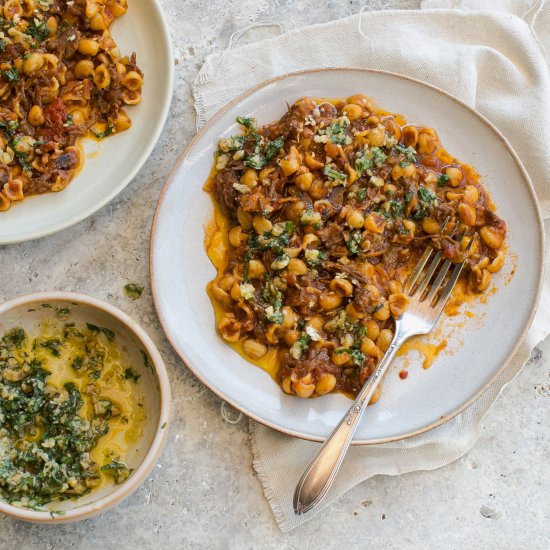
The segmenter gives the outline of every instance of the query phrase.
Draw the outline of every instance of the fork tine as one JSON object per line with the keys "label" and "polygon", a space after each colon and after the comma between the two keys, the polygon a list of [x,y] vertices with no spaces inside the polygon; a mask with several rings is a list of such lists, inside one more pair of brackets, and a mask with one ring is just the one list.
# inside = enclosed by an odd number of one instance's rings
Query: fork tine
{"label": "fork tine", "polygon": [[440,286],[450,267],[452,262],[448,259],[443,262],[438,274],[425,298],[426,302],[431,303],[435,295],[438,291]]}
{"label": "fork tine", "polygon": [[414,285],[421,273],[429,259],[431,255],[434,250],[431,246],[428,246],[419,260],[413,270],[410,274],[405,284],[404,292],[408,294]]}
{"label": "fork tine", "polygon": [[[439,305],[444,306],[458,279],[463,268],[466,262],[464,261],[457,264],[449,280],[440,295],[438,300],[436,304],[441,304]],[[468,255],[473,245],[474,239],[472,238],[465,251],[465,254]]]}
{"label": "fork tine", "polygon": [[[439,289],[445,277],[451,266],[452,262],[450,260],[446,260],[442,265],[440,270],[429,291],[425,298],[430,304],[439,290]],[[465,231],[458,237],[458,242],[460,243],[465,235]],[[473,240],[473,238],[468,245],[468,249],[470,247]]]}
{"label": "fork tine", "polygon": [[452,239],[453,238],[456,231],[458,227],[458,223],[457,225],[456,223],[452,230],[450,234],[447,236]]}
{"label": "fork tine", "polygon": [[418,285],[414,291],[411,295],[411,297],[418,294],[420,298],[437,268],[439,266],[442,255],[442,251],[438,251],[434,257],[433,260]]}
{"label": "fork tine", "polygon": [[[421,257],[418,261],[413,270],[408,277],[404,287],[404,292],[409,294],[411,290],[414,286],[422,271],[429,260],[431,255],[434,250],[431,246],[428,246]],[[451,217],[447,217],[444,221],[441,230],[442,234],[444,232]]]}
{"label": "fork tine", "polygon": [[[418,294],[421,299],[423,293],[437,268],[440,262],[442,256],[442,252],[438,251],[427,271],[425,275],[419,284],[413,295]],[[455,225],[450,234],[449,233],[449,238],[453,237],[455,233],[457,228],[457,223]]]}

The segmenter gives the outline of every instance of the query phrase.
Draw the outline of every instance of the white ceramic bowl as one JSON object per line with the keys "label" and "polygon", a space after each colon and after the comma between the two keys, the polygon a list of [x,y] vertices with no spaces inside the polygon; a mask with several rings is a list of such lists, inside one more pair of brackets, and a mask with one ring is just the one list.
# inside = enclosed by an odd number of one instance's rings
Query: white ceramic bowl
{"label": "white ceramic bowl", "polygon": [[[68,320],[78,324],[88,322],[109,328],[116,333],[117,346],[122,350],[126,360],[139,372],[147,415],[143,436],[134,446],[129,448],[127,461],[134,471],[130,477],[120,485],[110,484],[78,499],[52,503],[44,507],[45,511],[36,511],[13,506],[0,499],[0,512],[22,520],[43,523],[58,523],[82,520],[98,514],[119,503],[136,490],[148,476],[158,459],[167,438],[170,406],[170,393],[169,380],[164,363],[156,347],[145,331],[125,313],[103,301],[85,295],[68,292],[44,292],[21,296],[0,305],[0,336],[8,329],[18,326],[23,327],[30,334],[37,333],[41,322],[48,319],[55,319],[55,307],[68,307],[70,311]],[[150,368],[145,367],[141,351],[148,357]],[[44,308],[42,304],[50,304],[52,308]]]}
{"label": "white ceramic bowl", "polygon": [[218,139],[239,132],[235,119],[238,115],[256,117],[260,125],[279,119],[299,97],[345,97],[359,92],[371,96],[390,112],[401,113],[411,122],[435,128],[445,148],[463,162],[472,164],[480,173],[508,227],[508,259],[502,271],[491,279],[496,292],[490,291],[486,300],[478,300],[464,307],[456,318],[443,317],[437,332],[431,336],[436,344],[445,338],[449,344],[429,369],[423,370],[418,356],[411,352],[408,380],[399,380],[398,373],[404,365],[402,357],[394,360],[382,385],[382,399],[366,412],[356,432],[354,444],[390,442],[423,433],[453,418],[476,400],[499,375],[516,350],[530,324],[540,295],[543,241],[542,223],[533,187],[519,159],[504,137],[491,123],[465,104],[443,91],[411,78],[382,71],[343,68],[305,71],[281,76],[257,86],[236,99],[215,115],[193,140],[174,169],[161,195],[153,223],[151,239],[151,281],[156,307],[164,329],[175,349],[198,378],[222,398],[255,420],[288,434],[321,442],[330,434],[350,407],[351,401],[341,394],[330,394],[314,399],[302,399],[284,394],[267,373],[249,363],[226,345],[216,333],[213,309],[205,290],[207,283],[216,273],[204,249],[204,228],[214,216],[211,198],[201,190],[210,173]]}
{"label": "white ceramic bowl", "polygon": [[29,197],[0,214],[0,244],[14,243],[42,237],[67,228],[91,215],[121,192],[132,180],[147,160],[160,136],[169,110],[172,95],[174,62],[169,32],[159,0],[130,0],[128,13],[113,23],[112,34],[124,55],[136,52],[138,64],[144,73],[144,83],[141,103],[126,110],[133,121],[132,129],[101,141],[83,139],[82,144],[86,153],[82,170],[65,190],[59,192]]}

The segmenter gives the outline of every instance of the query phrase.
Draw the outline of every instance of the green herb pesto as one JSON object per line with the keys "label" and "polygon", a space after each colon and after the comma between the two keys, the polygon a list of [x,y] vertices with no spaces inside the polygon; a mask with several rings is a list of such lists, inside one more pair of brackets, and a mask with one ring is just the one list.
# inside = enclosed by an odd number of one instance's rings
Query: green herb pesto
{"label": "green herb pesto", "polygon": [[31,19],[27,28],[26,33],[32,37],[36,40],[40,42],[44,41],[50,34],[51,32],[44,21],[40,21],[35,18]]}
{"label": "green herb pesto", "polygon": [[353,256],[357,255],[360,251],[360,247],[362,242],[362,235],[360,231],[353,231],[350,235],[347,241],[347,247],[351,255]]}
{"label": "green herb pesto", "polygon": [[138,374],[136,370],[130,367],[129,367],[125,369],[124,374],[124,378],[128,380],[132,380],[135,384],[138,382],[141,376],[142,375]]}
{"label": "green herb pesto", "polygon": [[143,293],[144,287],[134,283],[129,283],[124,286],[124,289],[125,293],[130,299],[135,300],[139,299]]}
{"label": "green herb pesto", "polygon": [[101,467],[101,471],[107,472],[108,474],[112,476],[116,484],[120,484],[124,482],[130,476],[134,469],[129,468],[125,463],[119,461],[118,457],[106,465]]}
{"label": "green herb pesto", "polygon": [[342,349],[339,349],[335,351],[337,355],[345,353],[349,355],[352,361],[355,366],[363,366],[366,360],[366,356],[359,350],[354,348],[346,348]]}
{"label": "green herb pesto", "polygon": [[109,125],[104,131],[100,132],[94,129],[90,130],[95,136],[95,137],[99,139],[103,139],[107,137],[113,133],[115,129],[114,125]]}
{"label": "green herb pesto", "polygon": [[[122,483],[133,471],[117,458],[105,465],[98,464],[91,455],[98,443],[111,429],[110,420],[120,416],[120,412],[116,404],[101,395],[102,387],[98,382],[104,367],[105,341],[110,342],[110,332],[93,325],[79,329],[68,323],[58,334],[37,338],[31,342],[23,329],[15,328],[5,333],[0,341],[0,497],[17,507],[38,508],[50,502],[72,498],[88,493],[101,482],[101,472],[105,472],[117,483]],[[57,384],[53,383],[54,371],[48,369],[50,360],[54,363],[76,345],[83,352],[76,356],[70,368],[74,374],[74,382],[69,379]],[[139,382],[139,375],[132,368],[127,368],[133,383]]]}
{"label": "green herb pesto", "polygon": [[2,75],[10,82],[17,81],[19,78],[19,71],[14,67],[13,67],[8,70],[5,70],[1,71]]}
{"label": "green herb pesto", "polygon": [[322,173],[332,180],[335,180],[343,182],[347,180],[347,175],[334,169],[329,166],[325,166]]}

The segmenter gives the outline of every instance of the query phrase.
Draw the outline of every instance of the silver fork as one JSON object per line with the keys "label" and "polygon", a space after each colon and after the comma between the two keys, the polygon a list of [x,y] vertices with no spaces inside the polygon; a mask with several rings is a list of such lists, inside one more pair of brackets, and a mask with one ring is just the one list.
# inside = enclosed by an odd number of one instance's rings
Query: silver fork
{"label": "silver fork", "polygon": [[[410,337],[429,333],[434,327],[438,320],[463,268],[465,261],[455,265],[445,286],[440,289],[452,265],[451,261],[443,258],[442,252],[434,250],[430,245],[422,255],[406,282],[403,290],[410,298],[410,302],[404,314],[395,320],[395,332],[391,343],[372,374],[369,378],[346,415],[325,442],[304,473],[297,485],[294,495],[294,510],[297,515],[306,513],[321,501],[331,486],[340,468],[357,427],[370,399],[399,348]],[[464,252],[466,259],[474,241],[473,236]],[[449,236],[453,237],[457,225]],[[464,233],[457,240],[461,243]],[[428,267],[423,271],[430,260]]]}

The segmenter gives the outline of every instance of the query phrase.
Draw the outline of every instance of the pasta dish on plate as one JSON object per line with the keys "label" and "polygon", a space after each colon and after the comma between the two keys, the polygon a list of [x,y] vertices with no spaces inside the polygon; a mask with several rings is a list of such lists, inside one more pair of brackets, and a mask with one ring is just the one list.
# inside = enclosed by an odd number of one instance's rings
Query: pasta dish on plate
{"label": "pasta dish on plate", "polygon": [[[475,169],[457,160],[442,147],[435,129],[407,123],[401,115],[385,112],[362,94],[344,99],[301,99],[278,121],[258,128],[253,119],[238,117],[243,134],[220,139],[215,164],[206,188],[215,202],[215,220],[207,230],[206,248],[218,272],[207,288],[215,309],[218,333],[248,359],[269,371],[286,392],[306,399],[336,391],[355,396],[392,340],[394,320],[406,310],[409,298],[403,291],[404,280],[429,244],[453,262],[462,262],[470,250],[457,292],[476,294],[486,291],[505,260],[506,223],[495,214],[495,206]],[[370,402],[380,399],[379,389]]]}
{"label": "pasta dish on plate", "polygon": [[136,64],[136,55],[123,57],[109,31],[112,22],[127,11],[127,0],[0,0],[0,211],[7,211],[12,204],[27,196],[59,191],[65,188],[75,176],[81,163],[78,138],[89,135],[101,139],[130,128],[131,121],[124,107],[140,103],[143,74]]}

